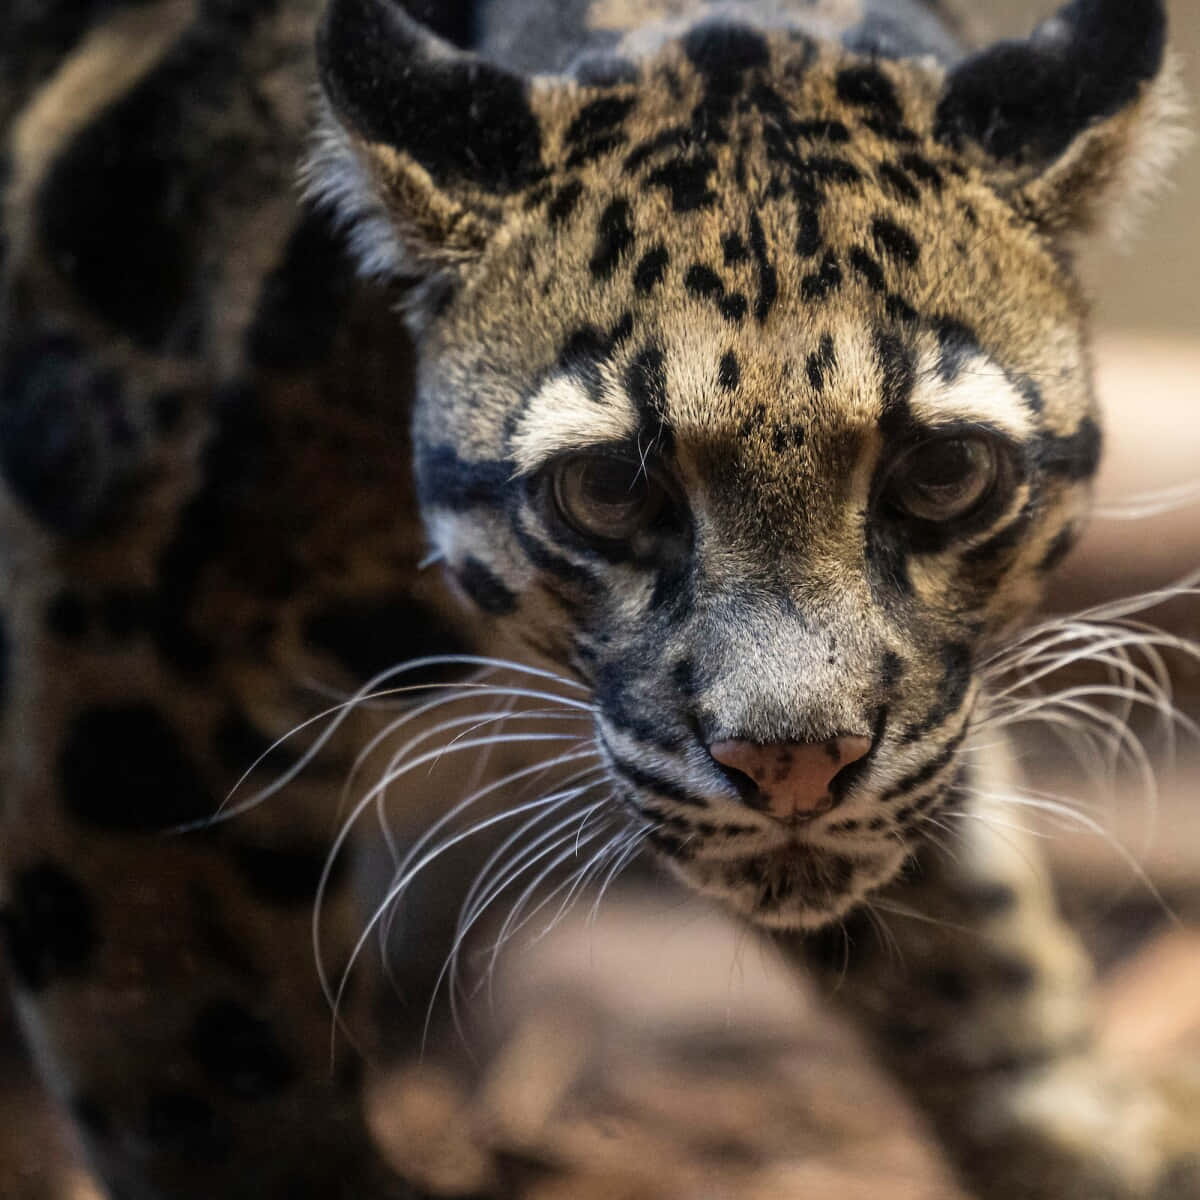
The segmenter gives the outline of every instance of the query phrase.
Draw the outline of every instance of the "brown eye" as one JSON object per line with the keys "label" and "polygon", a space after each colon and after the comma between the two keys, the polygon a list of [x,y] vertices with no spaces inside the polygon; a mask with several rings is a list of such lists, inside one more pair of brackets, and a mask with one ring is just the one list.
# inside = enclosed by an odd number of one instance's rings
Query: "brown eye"
{"label": "brown eye", "polygon": [[557,465],[552,476],[554,501],[562,518],[580,534],[588,539],[606,542],[624,542],[653,525],[667,503],[667,492],[646,470],[640,462],[606,455],[577,455]]}
{"label": "brown eye", "polygon": [[997,481],[1000,471],[1000,455],[993,442],[982,438],[941,438],[916,447],[904,458],[893,474],[889,489],[891,503],[906,515],[928,522],[947,522],[967,516],[988,497]]}

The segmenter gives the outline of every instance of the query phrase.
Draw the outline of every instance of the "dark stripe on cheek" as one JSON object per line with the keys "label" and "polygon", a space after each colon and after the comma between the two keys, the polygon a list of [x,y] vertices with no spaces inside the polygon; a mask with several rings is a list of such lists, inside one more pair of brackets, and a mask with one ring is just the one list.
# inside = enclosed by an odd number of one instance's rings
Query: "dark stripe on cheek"
{"label": "dark stripe on cheek", "polygon": [[671,781],[662,779],[613,754],[613,760],[618,769],[626,779],[640,789],[666,798],[686,807],[706,809],[707,805],[703,799],[692,795]]}
{"label": "dark stripe on cheek", "polygon": [[452,445],[442,444],[424,448],[417,455],[417,479],[420,501],[423,506],[436,506],[458,511],[476,507],[499,507],[513,480],[516,466],[510,461],[472,461],[463,459]]}
{"label": "dark stripe on cheek", "polygon": [[517,596],[485,563],[472,556],[467,558],[463,564],[455,573],[459,583],[463,590],[480,609],[491,615],[507,615],[517,608]]}
{"label": "dark stripe on cheek", "polygon": [[1084,480],[1094,475],[1099,465],[1102,448],[1102,433],[1096,421],[1090,417],[1085,417],[1074,434],[1063,436],[1046,433],[1040,436],[1035,447],[1035,460],[1042,470],[1055,477],[1073,481]]}

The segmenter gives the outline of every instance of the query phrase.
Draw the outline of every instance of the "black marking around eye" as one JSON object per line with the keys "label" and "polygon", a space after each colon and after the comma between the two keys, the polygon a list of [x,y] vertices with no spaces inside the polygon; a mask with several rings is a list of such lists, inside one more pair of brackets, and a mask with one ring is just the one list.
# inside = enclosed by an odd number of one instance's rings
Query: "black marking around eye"
{"label": "black marking around eye", "polygon": [[1034,449],[1034,455],[1037,465],[1048,474],[1069,481],[1080,481],[1091,477],[1098,468],[1102,449],[1102,435],[1098,424],[1090,417],[1084,417],[1074,434],[1062,436],[1046,432],[1038,436]]}
{"label": "black marking around eye", "polygon": [[861,247],[855,247],[850,251],[849,260],[852,268],[868,285],[874,291],[881,294],[886,293],[886,279],[881,265],[868,251]]}
{"label": "black marking around eye", "polygon": [[637,291],[644,295],[649,293],[663,278],[671,257],[666,247],[660,243],[644,255],[638,263],[634,273],[634,284]]}
{"label": "black marking around eye", "polygon": [[981,354],[981,349],[974,333],[967,325],[953,318],[943,318],[937,322],[937,333],[939,345],[938,373],[949,384],[957,379],[967,362]]}
{"label": "black marking around eye", "polygon": [[568,220],[575,210],[583,193],[583,185],[576,179],[565,184],[555,193],[548,210],[548,219],[551,226],[557,226]]}
{"label": "black marking around eye", "polygon": [[57,863],[46,860],[18,870],[12,875],[7,903],[0,911],[0,927],[14,979],[21,988],[35,992],[60,979],[76,977],[86,972],[100,943],[92,906],[81,883]]}
{"label": "black marking around eye", "polygon": [[668,418],[665,359],[662,350],[655,346],[648,346],[637,355],[627,369],[625,376],[626,390],[639,415],[641,426],[653,443],[659,445],[664,452],[669,452],[673,444],[673,433]]}
{"label": "black marking around eye", "polygon": [[919,190],[907,173],[900,167],[892,163],[884,162],[879,164],[878,169],[879,178],[901,199],[913,202],[919,202],[921,197]]}
{"label": "black marking around eye", "polygon": [[891,332],[878,330],[874,340],[875,357],[879,367],[882,408],[880,423],[882,430],[889,439],[896,440],[905,436],[910,432],[912,421],[909,405],[916,381],[916,362],[914,353],[901,339]]}
{"label": "black marking around eye", "polygon": [[417,456],[417,478],[422,506],[447,508],[458,511],[480,506],[495,507],[510,486],[516,472],[515,464],[507,460],[469,460],[461,457],[454,446],[442,443],[420,451]]}
{"label": "black marking around eye", "polygon": [[738,387],[741,377],[740,366],[736,354],[732,351],[728,351],[721,358],[718,373],[718,384],[724,391],[733,391]]}
{"label": "black marking around eye", "polygon": [[517,596],[488,566],[476,557],[468,556],[461,566],[455,570],[455,576],[463,590],[481,610],[491,615],[508,615],[517,608]]}
{"label": "black marking around eye", "polygon": [[715,158],[706,153],[700,153],[657,167],[646,179],[647,186],[664,188],[671,193],[673,208],[678,213],[692,212],[710,207],[716,201],[716,194],[708,186],[709,179],[716,166]]}
{"label": "black marking around eye", "polygon": [[759,294],[755,304],[754,313],[756,319],[760,324],[765,321],[778,296],[778,279],[776,270],[769,258],[764,231],[757,213],[752,213],[750,220],[750,246],[758,266]]}
{"label": "black marking around eye", "polygon": [[1037,566],[1037,570],[1041,573],[1049,573],[1056,569],[1066,558],[1076,543],[1078,536],[1078,528],[1069,525],[1060,531],[1051,542]]}
{"label": "black marking around eye", "polygon": [[837,93],[840,99],[847,103],[874,110],[889,123],[899,122],[903,115],[893,82],[878,67],[869,65],[844,68],[837,76]]}
{"label": "black marking around eye", "polygon": [[819,301],[825,299],[841,285],[842,273],[836,255],[828,250],[817,272],[804,277],[802,281],[801,292],[803,299],[807,301]]}
{"label": "black marking around eye", "polygon": [[823,391],[828,376],[836,367],[836,355],[833,337],[826,332],[822,337],[819,349],[809,355],[806,364],[806,371],[809,381],[815,392],[819,393]]}
{"label": "black marking around eye", "polygon": [[631,210],[627,201],[620,199],[613,201],[606,207],[599,220],[596,246],[589,264],[591,273],[599,279],[609,279],[623,256],[634,242],[634,234],[630,224]]}
{"label": "black marking around eye", "polygon": [[877,217],[872,221],[871,230],[876,249],[883,255],[909,267],[914,267],[919,263],[920,252],[917,242],[907,230],[887,218]]}

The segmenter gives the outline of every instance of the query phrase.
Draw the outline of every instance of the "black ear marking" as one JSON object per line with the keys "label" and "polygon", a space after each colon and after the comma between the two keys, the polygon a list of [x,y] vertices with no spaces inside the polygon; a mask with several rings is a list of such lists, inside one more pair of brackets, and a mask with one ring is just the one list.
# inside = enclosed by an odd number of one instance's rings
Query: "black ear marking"
{"label": "black ear marking", "polygon": [[1158,74],[1164,55],[1166,21],[1163,0],[1073,0],[1023,41],[1003,41],[969,58],[952,71],[937,112],[937,139],[954,146],[973,139],[995,158],[1015,163],[1047,163],[1057,158],[1088,125],[1113,115],[1136,99],[1142,86]]}
{"label": "black ear marking", "polygon": [[508,194],[535,183],[542,175],[540,126],[530,106],[525,79],[447,44],[417,24],[394,0],[332,0],[318,31],[317,52],[322,84],[341,119],[368,141],[386,144],[410,155],[439,184],[466,183],[496,194]]}

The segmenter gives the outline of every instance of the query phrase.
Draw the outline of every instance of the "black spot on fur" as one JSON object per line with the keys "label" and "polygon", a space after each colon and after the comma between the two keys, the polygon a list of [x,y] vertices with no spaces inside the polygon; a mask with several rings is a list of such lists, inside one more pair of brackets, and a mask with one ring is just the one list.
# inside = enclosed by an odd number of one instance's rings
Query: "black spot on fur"
{"label": "black spot on fur", "polygon": [[716,195],[708,186],[709,177],[717,165],[712,156],[706,153],[699,153],[663,165],[651,172],[646,181],[648,186],[665,188],[671,193],[673,208],[678,213],[692,212],[709,207],[715,202]]}
{"label": "black spot on fur", "polygon": [[708,299],[717,300],[725,293],[724,285],[719,275],[705,264],[694,264],[688,270],[685,277],[685,285],[689,292],[698,297]]}
{"label": "black spot on fur", "polygon": [[872,221],[871,229],[875,247],[880,254],[909,267],[915,267],[919,261],[920,254],[918,245],[910,233],[899,225],[886,218],[879,217]]}
{"label": "black spot on fur", "polygon": [[878,170],[879,177],[900,199],[913,202],[920,202],[920,192],[906,172],[896,164],[885,162],[879,165]]}
{"label": "black spot on fur", "polygon": [[354,272],[341,238],[330,229],[324,214],[307,213],[288,241],[279,264],[264,283],[248,338],[249,354],[259,365],[280,369],[298,369],[318,363],[326,356],[336,334],[341,314],[353,288]]}
{"label": "black spot on fur", "polygon": [[[284,909],[304,909],[312,905],[329,857],[329,846],[324,843],[310,842],[298,837],[280,843],[258,844],[239,840],[228,843],[231,859],[249,890],[259,901]],[[335,892],[346,883],[349,873],[349,858],[343,853],[331,864],[326,880],[327,893]]]}
{"label": "black spot on fur", "polygon": [[809,181],[811,185],[830,184],[854,184],[862,178],[857,168],[844,159],[831,156],[813,156],[803,160],[800,166],[800,177]]}
{"label": "black spot on fur", "polygon": [[893,82],[876,66],[864,64],[843,69],[837,76],[837,92],[839,99],[847,103],[874,110],[887,121],[896,122],[902,119],[902,112]]}
{"label": "black spot on fur", "polygon": [[268,1024],[233,1001],[211,1001],[198,1014],[189,1039],[190,1053],[211,1081],[232,1095],[243,1100],[259,1100],[278,1095],[292,1083],[297,1072]]}
{"label": "black spot on fur", "polygon": [[732,351],[728,351],[721,358],[718,374],[718,384],[724,391],[734,391],[740,383],[741,373],[739,364],[736,354]]}
{"label": "black spot on fur", "polygon": [[722,240],[722,244],[725,266],[733,266],[748,259],[749,251],[742,237],[737,232],[732,232],[725,235]]}
{"label": "black spot on fur", "polygon": [[622,256],[628,251],[634,240],[634,234],[630,224],[631,210],[627,200],[614,200],[606,207],[599,220],[596,246],[589,265],[591,273],[599,279],[608,279],[614,272]]}
{"label": "black spot on fur", "polygon": [[809,140],[831,144],[842,144],[849,141],[850,135],[848,128],[840,121],[828,119],[816,119],[806,121],[792,122],[789,127],[789,132],[795,136]]}
{"label": "black spot on fur", "polygon": [[719,76],[728,73],[740,73],[753,68],[766,66],[770,59],[766,41],[760,33],[751,28],[718,20],[703,23],[689,31],[683,40],[684,49],[696,70],[706,76]]}
{"label": "black spot on fur", "polygon": [[145,1128],[147,1139],[157,1150],[178,1155],[207,1166],[228,1158],[232,1145],[231,1134],[225,1122],[206,1101],[197,1096],[174,1089],[154,1091],[147,1100]]}
{"label": "black spot on fur", "polygon": [[862,124],[876,134],[881,137],[900,144],[915,144],[919,139],[915,132],[902,124],[888,121],[882,118],[871,117],[863,120]]}
{"label": "black spot on fur", "polygon": [[728,319],[736,323],[741,321],[745,316],[748,310],[748,300],[742,292],[728,294],[719,301],[718,306],[723,315]]}
{"label": "black spot on fur", "polygon": [[886,293],[886,281],[883,270],[879,262],[867,251],[861,247],[855,247],[850,251],[849,260],[852,268],[868,285],[874,291],[881,294]]}
{"label": "black spot on fur", "polygon": [[941,193],[943,183],[942,174],[928,159],[916,152],[909,152],[902,155],[900,160],[901,166],[921,183],[929,187],[935,192]]}
{"label": "black spot on fur", "polygon": [[914,354],[902,339],[891,333],[877,330],[874,342],[875,355],[880,373],[882,408],[881,427],[888,440],[899,440],[911,433],[912,421],[909,404],[916,381],[916,364]]}
{"label": "black spot on fur", "polygon": [[583,193],[583,184],[576,180],[572,180],[561,187],[554,195],[549,206],[547,216],[551,226],[556,227],[568,219],[574,212]]}
{"label": "black spot on fur", "polygon": [[[462,640],[441,616],[402,592],[371,597],[347,597],[333,601],[307,618],[303,626],[303,637],[308,644],[331,655],[356,679],[365,679],[400,662],[425,656],[463,653],[466,648]],[[412,678],[404,676],[404,682],[420,682],[420,677],[414,672]]]}
{"label": "black spot on fur", "polygon": [[827,251],[818,271],[803,278],[801,292],[803,299],[812,302],[824,300],[839,287],[842,281],[842,273],[836,255],[831,251]]}
{"label": "black spot on fur", "polygon": [[643,295],[648,294],[663,278],[670,259],[669,253],[665,246],[660,243],[645,255],[638,263],[634,275],[634,282],[636,290]]}
{"label": "black spot on fur", "polygon": [[822,247],[822,240],[819,213],[815,207],[803,207],[799,214],[800,229],[797,236],[796,251],[802,257],[808,258],[816,255]]}
{"label": "black spot on fur", "polygon": [[803,444],[806,436],[804,428],[799,425],[778,424],[773,427],[771,443],[774,453],[778,455],[784,453],[790,448],[800,448]]}
{"label": "black spot on fur", "polygon": [[129,702],[86,709],[73,719],[59,749],[58,770],[64,806],[75,819],[102,830],[127,833],[162,831],[211,816],[215,807],[214,798],[175,730],[161,713],[146,701]]}
{"label": "black spot on fur", "polygon": [[917,323],[919,318],[915,309],[902,297],[896,294],[892,294],[887,297],[886,308],[888,315],[896,322],[907,325],[913,325]]}
{"label": "black spot on fur", "polygon": [[977,141],[992,155],[1003,160],[1043,163],[1055,160],[1086,127],[1121,110],[1137,98],[1143,85],[1159,71],[1164,53],[1166,18],[1162,2],[1129,4],[1126,0],[1074,0],[1025,41],[1002,41],[966,59],[952,70],[937,111],[936,137],[956,147],[966,139]]}
{"label": "black spot on fur", "polygon": [[409,153],[440,184],[466,182],[488,192],[510,193],[530,185],[542,175],[540,125],[531,108],[525,80],[480,58],[432,59],[426,56],[416,38],[396,20],[394,7],[371,0],[345,0],[327,7],[318,34],[318,58],[323,86],[343,118],[369,141],[381,142]]}
{"label": "black spot on fur", "polygon": [[564,138],[568,145],[577,146],[588,143],[603,135],[610,134],[623,123],[636,101],[634,97],[605,96],[587,103],[568,128]]}
{"label": "black spot on fur", "polygon": [[640,352],[627,369],[625,379],[626,390],[639,415],[641,426],[653,443],[661,447],[664,452],[669,451],[673,443],[673,433],[668,422],[665,358],[659,348],[651,346]]}
{"label": "black spot on fur", "polygon": [[817,393],[823,391],[828,374],[836,368],[837,361],[833,337],[826,332],[821,339],[819,349],[808,356],[806,364],[806,373],[810,384]]}
{"label": "black spot on fur", "polygon": [[249,769],[262,759],[262,765],[268,769],[289,767],[298,760],[298,751],[287,742],[276,744],[276,739],[269,737],[253,724],[240,708],[231,708],[217,723],[212,733],[211,744],[218,762],[227,769],[238,774]]}
{"label": "black spot on fur", "polygon": [[79,641],[86,637],[89,629],[90,623],[87,601],[82,595],[73,591],[65,590],[55,594],[47,605],[45,617],[47,628],[55,635],[69,641]]}
{"label": "black spot on fur", "polygon": [[82,886],[77,879],[56,863],[45,861],[19,870],[12,876],[8,906],[0,912],[0,930],[3,934],[14,978],[20,986],[30,991],[39,991],[57,980],[78,977],[87,971],[99,942],[92,907]]}
{"label": "black spot on fur", "polygon": [[113,373],[98,367],[72,339],[53,335],[8,348],[0,381],[0,467],[16,499],[45,526],[59,533],[78,535],[90,532],[105,515],[117,476],[122,444],[129,442],[130,430],[125,417],[119,381]]}
{"label": "black spot on fur", "polygon": [[756,320],[760,323],[764,322],[777,298],[778,292],[778,279],[776,270],[769,258],[764,231],[757,213],[752,212],[750,220],[750,247],[758,265],[759,287],[759,294],[755,304],[754,313]]}
{"label": "black spot on fur", "polygon": [[516,610],[518,597],[485,563],[470,555],[455,573],[460,585],[473,602],[483,611],[492,615],[506,615]]}

